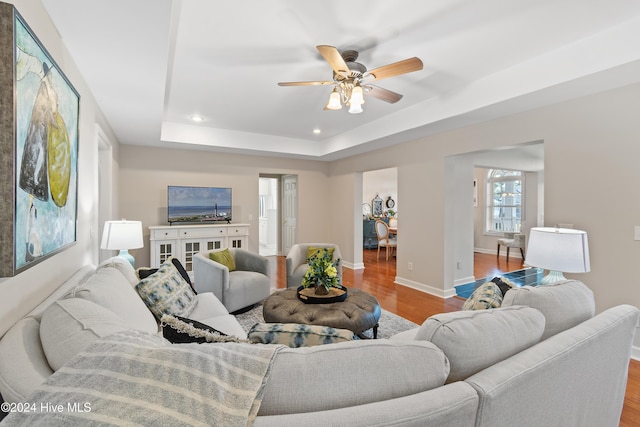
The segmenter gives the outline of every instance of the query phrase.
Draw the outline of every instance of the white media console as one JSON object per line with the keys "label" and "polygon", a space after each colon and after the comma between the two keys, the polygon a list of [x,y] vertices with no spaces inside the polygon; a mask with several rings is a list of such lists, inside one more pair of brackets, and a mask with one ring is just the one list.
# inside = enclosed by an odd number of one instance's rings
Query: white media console
{"label": "white media console", "polygon": [[195,254],[202,251],[227,248],[248,248],[249,224],[223,224],[201,225],[193,225],[150,226],[150,257],[151,267],[158,267],[167,259],[172,256],[178,258],[191,277],[192,275],[192,259]]}

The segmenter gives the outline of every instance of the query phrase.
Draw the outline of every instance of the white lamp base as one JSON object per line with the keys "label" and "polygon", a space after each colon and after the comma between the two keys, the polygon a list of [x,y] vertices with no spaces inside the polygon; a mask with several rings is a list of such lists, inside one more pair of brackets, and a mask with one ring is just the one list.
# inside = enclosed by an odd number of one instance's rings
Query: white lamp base
{"label": "white lamp base", "polygon": [[561,281],[567,280],[563,275],[563,273],[559,271],[550,271],[547,275],[543,277],[540,283],[540,285],[545,285]]}
{"label": "white lamp base", "polygon": [[120,250],[118,256],[123,258],[130,262],[130,263],[135,270],[135,261],[134,257],[130,254],[129,254],[128,250],[124,249],[126,250]]}

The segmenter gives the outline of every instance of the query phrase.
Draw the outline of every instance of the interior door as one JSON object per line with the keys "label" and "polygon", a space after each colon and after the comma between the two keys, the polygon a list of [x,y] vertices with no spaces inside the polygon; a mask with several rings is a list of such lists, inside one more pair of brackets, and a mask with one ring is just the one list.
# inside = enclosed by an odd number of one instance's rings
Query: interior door
{"label": "interior door", "polygon": [[282,177],[283,189],[282,193],[283,195],[282,223],[283,221],[282,233],[283,251],[286,256],[291,248],[297,241],[297,175],[285,175]]}

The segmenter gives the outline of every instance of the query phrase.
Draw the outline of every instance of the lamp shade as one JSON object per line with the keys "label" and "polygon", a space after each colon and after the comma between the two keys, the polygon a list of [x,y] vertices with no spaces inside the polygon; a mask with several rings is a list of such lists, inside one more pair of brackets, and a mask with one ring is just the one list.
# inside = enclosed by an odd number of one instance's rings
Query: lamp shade
{"label": "lamp shade", "polygon": [[535,227],[530,230],[529,240],[526,255],[526,264],[531,266],[559,272],[570,273],[581,273],[590,271],[590,264],[587,233],[584,231],[564,228],[544,227]]}
{"label": "lamp shade", "polygon": [[143,247],[143,238],[141,221],[128,221],[124,219],[120,221],[105,221],[101,244],[101,249],[112,250],[123,250],[134,249]]}
{"label": "lamp shade", "polygon": [[335,87],[330,95],[329,100],[325,108],[331,110],[338,110],[342,108],[340,95],[337,90]]}

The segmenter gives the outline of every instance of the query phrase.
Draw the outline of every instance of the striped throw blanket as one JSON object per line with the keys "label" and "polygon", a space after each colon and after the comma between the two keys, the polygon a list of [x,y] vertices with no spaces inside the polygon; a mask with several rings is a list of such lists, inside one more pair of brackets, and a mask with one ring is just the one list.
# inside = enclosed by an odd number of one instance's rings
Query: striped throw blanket
{"label": "striped throw blanket", "polygon": [[133,331],[127,331],[112,335],[93,344],[50,377],[27,400],[21,412],[12,413],[3,421],[3,426],[59,426],[115,425],[172,426],[244,426],[252,424],[260,405],[262,391],[273,359],[281,346],[252,345],[243,343],[205,344],[171,344],[160,337]]}

